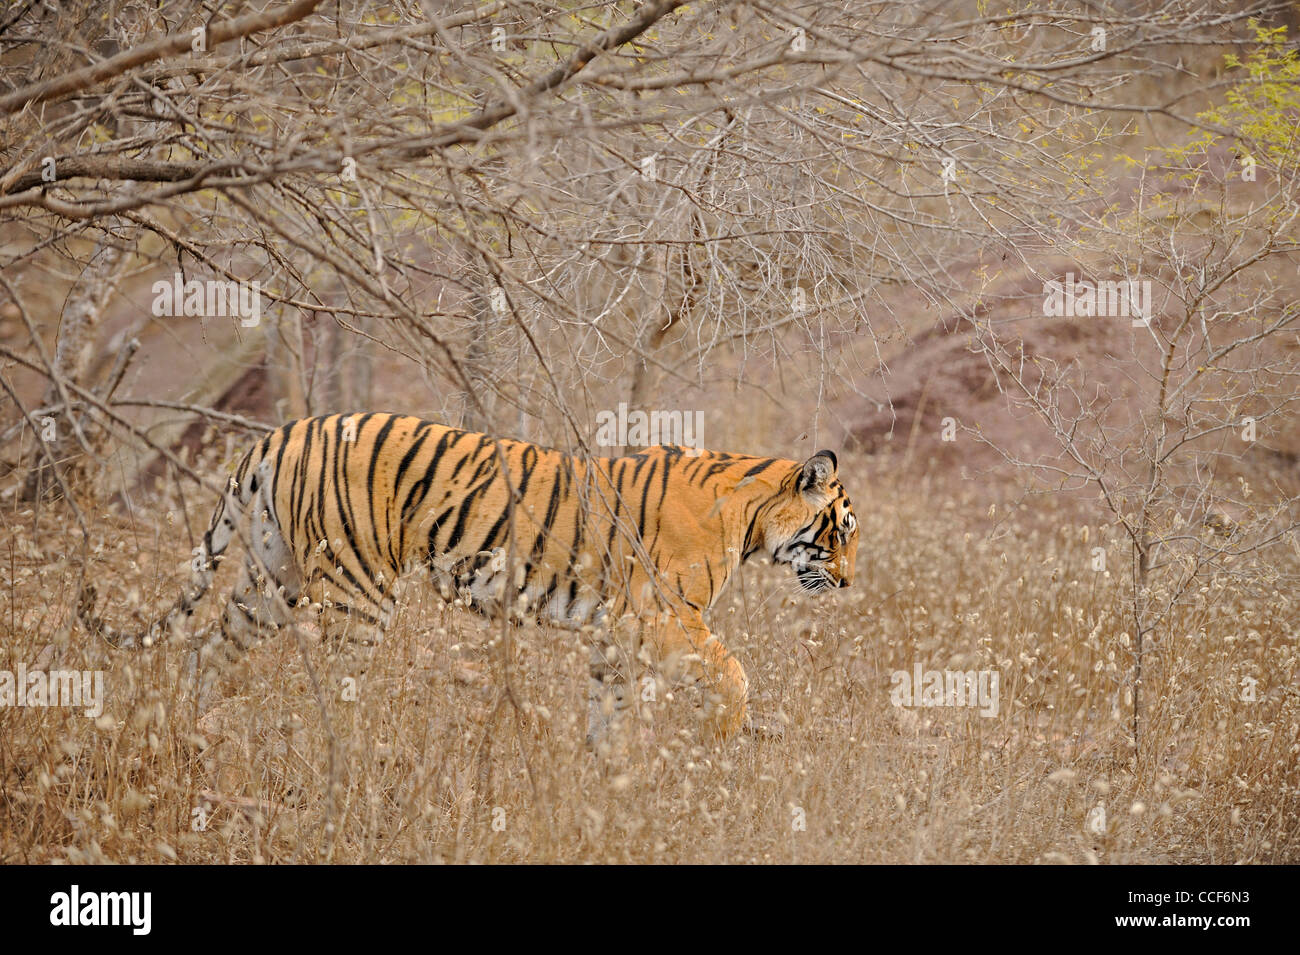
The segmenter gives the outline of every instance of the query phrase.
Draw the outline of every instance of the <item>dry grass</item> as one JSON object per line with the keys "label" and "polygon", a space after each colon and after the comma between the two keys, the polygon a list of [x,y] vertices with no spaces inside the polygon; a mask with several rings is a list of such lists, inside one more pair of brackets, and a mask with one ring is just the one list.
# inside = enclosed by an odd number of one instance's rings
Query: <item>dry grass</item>
{"label": "dry grass", "polygon": [[[226,681],[224,702],[199,722],[179,685],[180,647],[107,655],[68,621],[76,584],[76,536],[54,512],[8,512],[0,555],[4,600],[0,667],[106,668],[107,710],[98,722],[68,709],[0,709],[0,857],[3,861],[368,862],[1294,862],[1300,859],[1296,594],[1210,586],[1158,637],[1145,673],[1147,709],[1142,756],[1134,762],[1129,745],[1122,547],[1109,541],[1110,575],[1092,572],[1091,551],[1109,532],[1042,513],[1020,515],[990,535],[986,503],[948,501],[903,486],[855,493],[863,535],[857,586],[820,600],[797,595],[785,575],[768,566],[751,567],[713,612],[711,621],[751,674],[756,732],[716,747],[701,745],[693,707],[664,693],[615,739],[616,751],[600,762],[584,747],[586,651],[575,634],[527,628],[509,635],[441,602],[417,580],[407,584],[403,611],[387,642],[360,665],[311,646],[309,625],[262,646]],[[169,602],[189,556],[180,529],[100,518],[93,531],[105,545],[93,567],[117,624]],[[890,704],[890,673],[919,661],[928,669],[999,669],[1003,678],[1000,715],[984,719],[968,708],[897,709]],[[1258,679],[1257,703],[1240,700],[1242,676]],[[1103,806],[1105,830],[1090,830],[1084,820]],[[357,679],[357,700],[341,698],[346,676]]]}

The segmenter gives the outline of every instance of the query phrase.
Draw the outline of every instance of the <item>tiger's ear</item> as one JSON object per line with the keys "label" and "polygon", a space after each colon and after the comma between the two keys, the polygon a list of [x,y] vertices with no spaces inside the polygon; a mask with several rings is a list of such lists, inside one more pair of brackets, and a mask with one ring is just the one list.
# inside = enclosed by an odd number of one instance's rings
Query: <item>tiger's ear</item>
{"label": "tiger's ear", "polygon": [[820,450],[804,463],[798,483],[798,490],[802,492],[820,492],[825,491],[829,484],[836,476],[838,465],[837,457],[831,450]]}

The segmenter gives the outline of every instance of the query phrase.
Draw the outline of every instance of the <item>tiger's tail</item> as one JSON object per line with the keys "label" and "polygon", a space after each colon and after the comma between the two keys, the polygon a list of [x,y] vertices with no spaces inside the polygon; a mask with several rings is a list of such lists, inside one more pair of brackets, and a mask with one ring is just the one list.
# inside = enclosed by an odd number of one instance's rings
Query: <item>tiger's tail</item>
{"label": "tiger's tail", "polygon": [[[211,586],[217,567],[235,535],[238,522],[257,489],[256,468],[265,458],[272,440],[269,436],[248,451],[240,462],[225,494],[221,496],[214,510],[207,530],[193,560],[191,578],[169,610],[142,631],[126,632],[113,629],[95,611],[98,590],[84,576],[78,595],[76,610],[78,618],[90,634],[102,638],[113,647],[124,649],[138,649],[152,646],[167,634],[178,620],[190,617]],[[252,480],[246,480],[251,472],[255,475]]]}

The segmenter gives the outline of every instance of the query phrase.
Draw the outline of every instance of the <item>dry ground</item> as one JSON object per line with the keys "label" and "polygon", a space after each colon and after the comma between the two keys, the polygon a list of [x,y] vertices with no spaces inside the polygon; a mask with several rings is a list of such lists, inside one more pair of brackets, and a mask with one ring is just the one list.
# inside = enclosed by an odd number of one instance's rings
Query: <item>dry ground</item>
{"label": "dry ground", "polygon": [[[749,567],[712,613],[712,624],[749,670],[755,730],[720,746],[702,745],[690,701],[662,686],[604,760],[584,747],[586,651],[578,634],[535,629],[501,632],[441,602],[420,580],[408,581],[398,625],[361,666],[312,644],[309,624],[262,646],[226,681],[224,702],[200,721],[180,689],[178,645],[134,655],[96,647],[68,618],[77,583],[78,533],[67,517],[48,505],[39,514],[6,505],[0,537],[0,667],[106,668],[107,710],[97,721],[69,709],[0,708],[0,861],[429,862],[582,862],[1271,863],[1300,861],[1296,594],[1210,585],[1159,636],[1147,659],[1142,754],[1134,760],[1128,737],[1130,648],[1124,612],[1123,548],[1106,527],[1086,526],[1046,504],[990,520],[988,501],[956,499],[922,484],[885,480],[854,494],[863,534],[856,587],[819,599],[797,594],[788,576],[767,564]],[[170,602],[190,556],[180,524],[101,515],[93,519],[94,569],[109,619],[122,626]],[[890,705],[890,673],[919,662],[927,669],[997,669],[1003,684],[996,718],[957,708],[901,709]],[[1110,574],[1091,570],[1091,547],[1107,546]],[[1258,679],[1257,701],[1241,700],[1242,676]],[[197,625],[211,625],[217,604],[210,599]]]}

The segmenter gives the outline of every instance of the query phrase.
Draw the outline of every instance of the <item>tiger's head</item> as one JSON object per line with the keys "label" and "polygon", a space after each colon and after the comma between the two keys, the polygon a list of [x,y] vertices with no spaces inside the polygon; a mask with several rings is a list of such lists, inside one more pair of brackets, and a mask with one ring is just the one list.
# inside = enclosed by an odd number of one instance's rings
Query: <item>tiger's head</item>
{"label": "tiger's head", "polygon": [[785,481],[765,524],[765,544],[774,561],[792,566],[802,589],[812,593],[820,593],[833,587],[848,587],[853,582],[858,541],[858,524],[848,497],[837,476],[838,461],[833,451],[821,450],[812,456]]}

